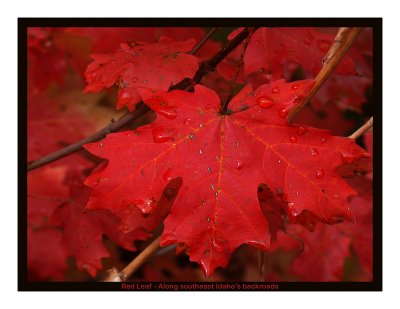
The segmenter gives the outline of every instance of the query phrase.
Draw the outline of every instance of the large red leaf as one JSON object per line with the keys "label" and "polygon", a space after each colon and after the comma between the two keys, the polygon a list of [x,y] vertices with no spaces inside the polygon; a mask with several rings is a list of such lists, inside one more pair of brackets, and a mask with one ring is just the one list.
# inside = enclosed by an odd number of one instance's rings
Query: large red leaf
{"label": "large red leaf", "polygon": [[162,90],[166,90],[172,85],[177,83],[185,78],[192,78],[198,69],[198,61],[197,57],[187,54],[194,46],[196,40],[189,40],[182,42],[176,42],[166,37],[161,37],[159,43],[152,44],[144,43],[135,43],[130,46],[126,44],[121,44],[121,49],[111,54],[93,54],[92,56],[95,60],[88,67],[85,73],[85,77],[88,83],[85,89],[87,92],[91,91],[98,92],[115,84],[120,88],[118,95],[117,109],[126,106],[132,111],[136,103],[140,102],[141,98],[137,89],[141,87],[149,87]]}
{"label": "large red leaf", "polygon": [[347,198],[356,193],[334,172],[337,166],[367,155],[352,139],[331,136],[327,131],[287,124],[288,111],[312,88],[313,81],[300,81],[286,84],[283,80],[262,86],[254,92],[247,86],[230,102],[227,114],[220,115],[220,101],[214,92],[200,85],[196,86],[194,93],[180,91],[164,92],[141,88],[140,93],[145,102],[159,115],[153,124],[141,127],[135,131],[110,134],[103,141],[84,146],[92,153],[108,160],[109,164],[104,170],[88,178],[85,183],[94,188],[87,207],[112,210],[115,214],[135,204],[145,216],[157,211],[156,203],[168,182],[177,177],[182,177],[182,185],[170,213],[166,219],[161,244],[184,243],[189,247],[191,261],[198,261],[207,275],[211,274],[216,267],[225,266],[231,253],[241,244],[251,244],[264,249],[268,248],[270,239],[268,224],[259,206],[257,190],[260,183],[265,183],[284,203],[285,209],[290,216],[296,217],[305,210],[321,221],[329,223],[337,221],[337,217],[352,218]]}

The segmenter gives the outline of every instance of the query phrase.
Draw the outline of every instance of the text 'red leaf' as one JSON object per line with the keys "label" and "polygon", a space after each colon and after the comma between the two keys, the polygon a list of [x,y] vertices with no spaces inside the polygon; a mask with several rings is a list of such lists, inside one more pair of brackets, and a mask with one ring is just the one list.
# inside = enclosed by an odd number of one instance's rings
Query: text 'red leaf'
{"label": "text 'red leaf'", "polygon": [[214,92],[198,84],[194,93],[179,91],[166,92],[141,89],[140,93],[145,103],[159,114],[154,123],[141,127],[135,131],[110,134],[101,142],[84,145],[90,152],[109,161],[108,165],[101,173],[102,182],[98,183],[99,173],[86,179],[85,184],[94,188],[87,207],[109,209],[116,213],[134,204],[145,214],[158,211],[152,208],[160,198],[166,184],[174,178],[182,177],[182,185],[170,213],[165,220],[161,244],[184,243],[190,249],[190,260],[199,262],[207,276],[217,267],[227,265],[231,253],[241,244],[250,244],[265,249],[269,246],[270,236],[267,221],[260,208],[257,192],[259,184],[264,183],[283,201],[286,212],[294,218],[306,210],[322,221],[329,223],[339,217],[352,218],[346,198],[356,193],[335,172],[336,167],[342,164],[344,159],[349,161],[368,155],[350,139],[332,136],[326,131],[303,126],[289,125],[287,119],[288,112],[308,93],[314,82],[309,80],[290,83],[281,80],[261,87],[254,92],[247,86],[230,102],[227,114],[220,115],[220,101]]}
{"label": "text 'red leaf'", "polygon": [[121,44],[121,49],[111,54],[92,54],[93,62],[88,67],[85,73],[85,77],[88,84],[85,89],[86,92],[98,92],[105,88],[109,88],[115,84],[119,87],[117,107],[119,109],[126,105],[131,111],[136,103],[140,102],[141,98],[137,90],[139,87],[150,87],[155,89],[166,90],[172,85],[177,83],[185,78],[192,78],[198,68],[198,61],[197,57],[185,53],[190,51],[195,44],[195,40],[189,40],[182,42],[176,42],[166,37],[161,37],[158,43],[151,44],[147,43]]}

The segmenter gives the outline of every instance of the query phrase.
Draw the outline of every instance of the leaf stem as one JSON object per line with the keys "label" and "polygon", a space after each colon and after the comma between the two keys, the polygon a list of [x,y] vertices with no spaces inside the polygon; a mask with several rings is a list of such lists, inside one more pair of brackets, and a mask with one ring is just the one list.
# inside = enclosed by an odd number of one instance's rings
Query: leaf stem
{"label": "leaf stem", "polygon": [[316,93],[334,70],[339,63],[345,55],[352,44],[362,29],[361,27],[355,27],[349,28],[345,27],[341,27],[338,32],[331,46],[326,55],[323,59],[323,66],[318,74],[315,79],[315,84],[308,94],[299,105],[292,109],[288,117],[290,123],[293,119],[310,100]]}
{"label": "leaf stem", "polygon": [[[240,72],[240,70],[243,64],[244,55],[250,40],[255,30],[255,28],[251,28],[247,37],[243,45],[242,51],[237,62],[237,65],[236,70],[234,74],[233,82],[236,83],[238,77]],[[231,85],[230,93],[224,104],[222,105],[221,110],[221,114],[227,114],[227,110],[229,103],[231,100],[233,96],[233,85]]]}
{"label": "leaf stem", "polygon": [[373,117],[372,117],[366,122],[365,122],[363,126],[362,126],[352,134],[349,136],[348,137],[353,139],[357,139],[358,138],[364,134],[370,129],[373,127]]}

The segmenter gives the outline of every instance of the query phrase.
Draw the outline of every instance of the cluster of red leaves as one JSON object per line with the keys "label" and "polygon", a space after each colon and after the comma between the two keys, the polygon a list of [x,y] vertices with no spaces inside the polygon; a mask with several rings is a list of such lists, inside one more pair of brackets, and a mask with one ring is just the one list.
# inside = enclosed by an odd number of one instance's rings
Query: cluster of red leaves
{"label": "cluster of red leaves", "polygon": [[[259,28],[220,63],[216,73],[211,74],[191,92],[179,90],[168,91],[169,87],[195,75],[201,61],[217,52],[219,44],[209,40],[195,56],[189,53],[205,32],[199,28],[88,28],[62,28],[56,29],[30,28],[28,34],[28,56],[30,89],[28,123],[28,160],[36,159],[65,145],[76,141],[93,132],[94,123],[79,110],[67,109],[58,96],[52,98],[48,88],[53,81],[61,85],[68,68],[81,72],[85,66],[86,92],[97,92],[114,86],[118,89],[117,110],[125,106],[132,111],[141,100],[158,115],[155,120],[136,129],[110,134],[99,142],[85,145],[86,150],[107,161],[95,167],[96,159],[76,154],[30,173],[28,179],[28,266],[30,277],[35,280],[61,279],[69,266],[66,259],[73,256],[77,268],[94,276],[103,267],[101,259],[110,255],[103,242],[104,235],[118,246],[131,251],[135,250],[134,241],[146,239],[163,222],[161,247],[177,243],[210,277],[216,268],[227,266],[233,252],[244,243],[271,253],[289,250],[294,253],[299,245],[286,235],[296,234],[305,244],[304,252],[294,257],[289,267],[293,275],[303,280],[320,281],[334,281],[343,279],[346,258],[353,255],[359,259],[365,280],[369,280],[371,272],[371,229],[372,205],[369,191],[343,179],[337,168],[346,164],[351,175],[360,169],[359,160],[369,160],[369,154],[351,139],[332,135],[326,128],[342,134],[354,126],[343,118],[343,110],[350,108],[359,113],[365,99],[364,92],[370,84],[367,55],[371,53],[368,45],[344,58],[335,73],[312,103],[312,109],[305,109],[296,124],[289,124],[287,118],[291,110],[307,95],[314,83],[312,79],[317,74],[334,35],[310,28]],[[229,100],[226,112],[221,114],[221,98]],[[297,74],[301,74],[301,81],[289,82]],[[238,29],[227,38],[231,39],[242,30]],[[319,116],[323,110],[329,123]],[[358,223],[334,224],[344,220]],[[271,278],[279,278],[279,274],[270,273]],[[88,64],[89,51],[94,61]],[[233,97],[234,87],[241,90]]]}

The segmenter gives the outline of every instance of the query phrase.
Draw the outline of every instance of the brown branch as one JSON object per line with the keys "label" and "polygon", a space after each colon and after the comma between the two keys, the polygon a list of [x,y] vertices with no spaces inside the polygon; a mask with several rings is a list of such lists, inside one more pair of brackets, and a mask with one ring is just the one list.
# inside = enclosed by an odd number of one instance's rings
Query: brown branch
{"label": "brown branch", "polygon": [[[35,161],[28,163],[27,171],[30,171],[55,161],[60,159],[81,149],[84,144],[94,142],[100,140],[107,134],[117,131],[129,123],[137,119],[145,113],[150,110],[147,106],[140,102],[134,114],[129,112],[124,115],[118,120],[112,123],[89,137],[43,157]],[[221,61],[249,35],[249,30],[246,28],[217,53],[207,61],[203,62],[192,80],[186,79],[170,88],[169,90],[179,89],[183,90],[192,85],[201,81],[202,77],[215,68],[217,64]],[[202,40],[202,44],[206,43]],[[199,42],[198,46],[201,46]]]}
{"label": "brown branch", "polygon": [[373,117],[371,117],[365,124],[348,137],[353,139],[357,139],[358,138],[364,134],[370,129],[373,127]]}
{"label": "brown branch", "polygon": [[349,28],[341,27],[338,32],[335,39],[326,55],[323,60],[323,66],[318,74],[315,79],[315,84],[306,97],[293,109],[291,111],[288,118],[291,122],[293,119],[309,101],[316,93],[334,70],[341,60],[345,55],[349,48],[356,38],[360,32],[361,32],[362,28],[358,27]]}
{"label": "brown branch", "polygon": [[104,137],[105,135],[116,131],[120,129],[126,125],[138,119],[146,113],[149,109],[141,103],[133,114],[129,112],[125,114],[119,119],[116,121],[111,123],[102,129],[88,137],[66,147],[54,152],[39,159],[35,161],[28,163],[27,170],[30,171],[60,159],[81,149],[83,145],[89,143],[97,141]]}
{"label": "brown branch", "polygon": [[159,249],[160,245],[161,236],[159,236],[151,243],[137,256],[119,273],[115,268],[108,270],[105,279],[101,280],[104,282],[121,282],[125,281],[129,277],[145,262]]}

